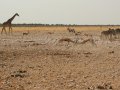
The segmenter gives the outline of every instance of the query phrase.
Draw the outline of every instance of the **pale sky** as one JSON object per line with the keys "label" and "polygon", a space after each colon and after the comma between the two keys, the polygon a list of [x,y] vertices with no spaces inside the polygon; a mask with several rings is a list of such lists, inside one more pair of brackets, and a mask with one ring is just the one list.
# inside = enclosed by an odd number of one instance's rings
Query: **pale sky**
{"label": "pale sky", "polygon": [[19,13],[20,17],[16,17],[13,23],[33,23],[52,24],[90,24],[120,24],[120,0],[0,0],[0,23],[2,23],[7,20],[15,14],[16,12]]}

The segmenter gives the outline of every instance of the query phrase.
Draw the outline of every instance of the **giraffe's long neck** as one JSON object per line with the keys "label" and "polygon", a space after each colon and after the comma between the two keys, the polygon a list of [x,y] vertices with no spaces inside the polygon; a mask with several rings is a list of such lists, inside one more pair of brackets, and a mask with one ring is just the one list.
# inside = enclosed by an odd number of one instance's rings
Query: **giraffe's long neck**
{"label": "giraffe's long neck", "polygon": [[16,17],[16,13],[15,15],[7,21],[12,22],[15,17]]}

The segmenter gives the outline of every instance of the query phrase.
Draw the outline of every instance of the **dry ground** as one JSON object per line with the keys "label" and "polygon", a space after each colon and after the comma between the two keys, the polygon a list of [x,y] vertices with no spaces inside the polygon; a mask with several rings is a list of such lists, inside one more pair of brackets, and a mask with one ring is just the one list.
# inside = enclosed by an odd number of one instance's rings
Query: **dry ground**
{"label": "dry ground", "polygon": [[[58,28],[54,27],[55,28],[48,27],[42,30],[38,30],[42,28],[39,27],[33,28],[28,27],[24,28],[20,27],[22,28],[15,28],[13,29],[17,32],[13,32],[13,35],[0,35],[0,90],[119,90],[120,88],[120,42],[119,40],[111,42],[107,40],[101,40],[100,37],[100,32],[101,32],[99,27],[95,28],[85,27],[86,28],[81,27],[82,35],[75,36],[73,33],[69,33],[66,29],[65,27]],[[67,46],[67,42],[58,43],[61,38],[69,38],[74,41],[77,40],[80,42],[90,37],[88,36],[84,36],[84,34],[88,34],[93,35],[94,43],[95,41],[96,45],[94,45],[89,42],[82,44],[70,43]],[[30,34],[23,36],[22,33],[28,31],[26,30],[30,30]],[[78,29],[79,32],[79,27],[77,27]],[[107,28],[106,26],[104,29]]]}

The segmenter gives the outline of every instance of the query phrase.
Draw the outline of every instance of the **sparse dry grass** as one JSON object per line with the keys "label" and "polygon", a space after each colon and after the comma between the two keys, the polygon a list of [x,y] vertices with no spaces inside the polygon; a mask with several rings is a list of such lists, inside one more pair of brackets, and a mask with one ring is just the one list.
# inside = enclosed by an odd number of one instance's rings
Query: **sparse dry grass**
{"label": "sparse dry grass", "polygon": [[[26,31],[31,30],[29,31],[34,31],[39,30],[37,31],[42,30],[50,30],[55,31],[53,30],[57,31],[55,30],[62,31],[67,30],[68,27],[67,26],[42,26],[40,27],[13,27],[13,31]],[[103,27],[99,26],[68,26],[71,28],[73,28],[77,31],[83,31],[94,30],[92,31],[97,30],[101,30],[99,31],[103,30],[107,30],[109,28],[120,28],[120,26],[113,26],[115,27],[111,26],[101,26]],[[0,31],[2,28],[3,27],[0,27]]]}

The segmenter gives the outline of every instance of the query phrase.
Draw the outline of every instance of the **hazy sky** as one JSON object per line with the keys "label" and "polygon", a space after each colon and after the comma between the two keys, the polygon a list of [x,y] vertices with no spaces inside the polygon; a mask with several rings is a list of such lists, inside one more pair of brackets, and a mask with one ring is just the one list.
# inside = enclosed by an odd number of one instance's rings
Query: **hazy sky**
{"label": "hazy sky", "polygon": [[120,24],[120,0],[0,0],[0,23],[2,23],[8,19],[12,16],[17,12],[19,13],[20,17],[16,17],[13,23],[34,23],[59,24]]}

